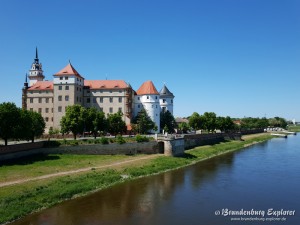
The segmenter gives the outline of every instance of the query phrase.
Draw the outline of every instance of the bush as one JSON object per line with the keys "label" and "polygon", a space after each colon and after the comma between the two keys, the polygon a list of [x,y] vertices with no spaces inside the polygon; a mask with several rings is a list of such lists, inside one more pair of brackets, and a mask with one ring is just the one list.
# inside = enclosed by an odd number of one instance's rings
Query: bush
{"label": "bush", "polygon": [[72,147],[73,146],[79,145],[79,142],[76,140],[72,140],[74,141],[70,141],[69,143]]}
{"label": "bush", "polygon": [[100,139],[99,139],[101,144],[109,144],[109,142],[107,138],[103,137]]}
{"label": "bush", "polygon": [[58,141],[46,141],[48,142],[44,142],[44,147],[57,147],[61,145],[62,144]]}
{"label": "bush", "polygon": [[149,138],[148,138],[145,136],[137,135],[136,137],[136,141],[139,142],[149,142]]}
{"label": "bush", "polygon": [[119,144],[123,144],[127,142],[125,140],[121,135],[117,135],[116,138],[116,142]]}

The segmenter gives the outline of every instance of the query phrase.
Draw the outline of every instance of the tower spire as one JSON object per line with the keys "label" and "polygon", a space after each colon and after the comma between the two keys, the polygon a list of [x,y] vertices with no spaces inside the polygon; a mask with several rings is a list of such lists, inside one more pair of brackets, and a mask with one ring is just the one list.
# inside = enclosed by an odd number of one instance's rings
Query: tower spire
{"label": "tower spire", "polygon": [[38,59],[38,50],[36,46],[36,59]]}
{"label": "tower spire", "polygon": [[26,72],[25,77],[25,83],[28,83],[27,76],[28,76]]}

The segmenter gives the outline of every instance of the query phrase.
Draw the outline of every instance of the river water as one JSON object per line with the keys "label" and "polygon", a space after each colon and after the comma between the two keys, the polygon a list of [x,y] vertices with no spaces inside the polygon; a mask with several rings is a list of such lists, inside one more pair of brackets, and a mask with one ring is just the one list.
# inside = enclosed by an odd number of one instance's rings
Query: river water
{"label": "river water", "polygon": [[[264,224],[277,224],[300,225],[300,135],[295,136],[291,135],[287,139],[278,138],[231,153],[201,162],[185,168],[153,176],[126,182],[105,190],[80,198],[65,202],[54,207],[32,215],[11,224],[12,225],[111,225],[126,224],[151,225],[193,225],[203,224],[207,225]],[[272,212],[283,209],[282,214],[290,215],[268,215],[268,211]],[[227,215],[230,213],[239,214],[241,215]]]}

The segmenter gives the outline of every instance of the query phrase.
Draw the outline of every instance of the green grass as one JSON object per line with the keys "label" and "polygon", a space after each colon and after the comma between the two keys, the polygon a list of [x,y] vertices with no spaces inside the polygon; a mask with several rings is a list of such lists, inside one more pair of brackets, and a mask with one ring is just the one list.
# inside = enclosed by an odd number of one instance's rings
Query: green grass
{"label": "green grass", "polygon": [[298,125],[293,126],[295,125],[289,125],[288,130],[292,132],[300,132],[300,126]]}
{"label": "green grass", "polygon": [[[254,143],[263,141],[273,138],[269,135],[263,135],[258,137],[250,138],[244,141],[234,141],[226,142],[209,146],[203,146],[187,151],[183,157],[172,157],[160,156],[150,160],[142,166],[132,165],[128,165],[125,169],[113,170],[111,169],[103,171],[95,169],[83,174],[78,174],[70,176],[52,178],[33,182],[28,182],[18,185],[4,187],[0,189],[0,223],[2,223],[16,219],[38,210],[52,206],[65,200],[84,195],[88,193],[108,187],[123,181],[122,175],[128,175],[128,179],[134,179],[140,177],[159,173],[189,165],[214,156],[237,150]],[[76,160],[76,156],[65,155],[69,157],[67,161]],[[43,168],[42,163],[38,162],[35,166],[39,166],[39,168]],[[80,163],[78,160],[72,164]],[[90,160],[91,160],[87,155],[86,158]],[[53,163],[46,160],[47,163]],[[65,162],[62,159],[60,163]],[[65,156],[59,156],[63,158]]]}
{"label": "green grass", "polygon": [[21,179],[25,179],[32,178],[49,174],[74,170],[82,168],[101,166],[122,160],[126,160],[134,157],[135,156],[115,155],[81,155],[59,154],[50,154],[48,155],[37,155],[10,161],[5,163],[4,165],[0,166],[0,182],[7,182],[16,180]]}

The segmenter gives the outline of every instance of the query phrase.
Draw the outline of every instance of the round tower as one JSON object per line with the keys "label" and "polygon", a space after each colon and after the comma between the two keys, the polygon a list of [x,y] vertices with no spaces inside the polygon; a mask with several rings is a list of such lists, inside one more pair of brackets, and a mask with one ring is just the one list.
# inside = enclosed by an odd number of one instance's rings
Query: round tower
{"label": "round tower", "polygon": [[159,94],[152,81],[145,81],[137,91],[135,97],[135,101],[134,114],[136,117],[138,113],[143,109],[147,110],[148,115],[155,124],[157,127],[157,131],[152,130],[151,132],[156,133],[158,133],[160,129],[160,113],[159,98]]}
{"label": "round tower", "polygon": [[168,88],[164,85],[159,94],[160,94],[160,107],[162,112],[169,111],[173,116],[173,101],[175,96],[174,96],[172,92],[170,92]]}

